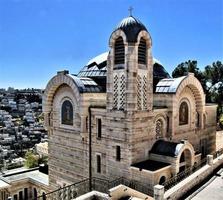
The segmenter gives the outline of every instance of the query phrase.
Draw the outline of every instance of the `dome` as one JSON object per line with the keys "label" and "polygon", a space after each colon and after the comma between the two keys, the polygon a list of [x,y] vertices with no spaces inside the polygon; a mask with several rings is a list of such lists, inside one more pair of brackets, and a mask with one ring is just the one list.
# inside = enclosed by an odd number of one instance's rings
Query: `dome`
{"label": "dome", "polygon": [[[103,88],[103,89],[106,93],[106,86],[107,66],[107,59],[109,51],[99,55],[89,61],[85,67],[78,73],[78,77],[87,77],[92,79]],[[155,93],[156,84],[162,79],[166,78],[170,78],[170,76],[163,66],[162,66],[161,62],[154,58],[153,59],[153,85],[154,91]]]}
{"label": "dome", "polygon": [[137,41],[137,37],[140,31],[144,30],[147,31],[146,27],[141,23],[141,21],[132,16],[130,16],[128,17],[123,19],[118,25],[115,30],[121,29],[125,34],[127,38],[127,41],[135,43]]}

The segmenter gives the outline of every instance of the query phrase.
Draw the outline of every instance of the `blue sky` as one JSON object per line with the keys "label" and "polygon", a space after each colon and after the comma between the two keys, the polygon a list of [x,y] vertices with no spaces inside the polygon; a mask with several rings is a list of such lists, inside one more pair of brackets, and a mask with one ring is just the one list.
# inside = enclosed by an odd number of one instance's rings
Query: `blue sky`
{"label": "blue sky", "polygon": [[51,77],[59,70],[68,69],[71,73],[76,73],[93,57],[108,50],[108,40],[111,33],[115,27],[124,17],[128,16],[128,7],[133,6],[133,16],[139,19],[145,24],[151,35],[153,40],[153,56],[162,62],[169,73],[180,63],[189,59],[196,59],[200,68],[202,68],[216,60],[223,60],[223,0],[108,0],[0,0],[0,88],[12,86],[16,88],[34,87],[39,88],[44,88]]}

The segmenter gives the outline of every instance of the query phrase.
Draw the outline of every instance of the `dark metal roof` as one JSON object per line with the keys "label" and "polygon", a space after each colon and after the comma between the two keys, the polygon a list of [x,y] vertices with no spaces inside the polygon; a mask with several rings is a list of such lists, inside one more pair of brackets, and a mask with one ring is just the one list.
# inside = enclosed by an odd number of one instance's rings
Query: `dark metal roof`
{"label": "dark metal roof", "polygon": [[[106,52],[90,60],[86,66],[79,72],[77,76],[80,77],[88,77],[92,79],[106,91],[106,86],[107,66],[107,62],[108,52]],[[156,85],[161,79],[167,78],[170,78],[170,75],[168,73],[159,61],[155,59],[153,59],[153,74],[154,90]]]}
{"label": "dark metal roof", "polygon": [[167,71],[165,69],[160,63],[154,62],[153,66],[154,68],[153,73],[153,77],[156,78],[162,79],[167,78],[171,78]]}
{"label": "dark metal roof", "polygon": [[[108,52],[104,52],[106,53],[101,54],[94,58],[89,61],[85,67],[79,72],[77,76],[80,78],[82,77],[86,77],[90,78],[96,82],[97,84],[101,86],[103,91],[106,92],[106,86],[107,66],[107,60]],[[161,79],[167,78],[170,78],[170,75],[168,73],[159,61],[155,59],[153,59],[153,75],[154,91],[155,93],[156,85]]]}
{"label": "dark metal roof", "polygon": [[125,34],[127,38],[127,41],[130,42],[134,43],[137,42],[137,38],[140,31],[144,30],[147,31],[146,27],[143,25],[141,21],[132,16],[130,16],[128,17],[123,19],[116,28],[115,30],[122,29]]}
{"label": "dark metal roof", "polygon": [[167,156],[174,157],[178,155],[179,151],[184,144],[182,143],[178,143],[161,140],[157,140],[159,141],[156,141],[151,150],[150,153],[158,154],[159,155],[163,155]]}
{"label": "dark metal roof", "polygon": [[147,161],[143,161],[132,165],[132,166],[140,169],[141,170],[143,169],[151,171],[155,171],[167,166],[171,165],[170,164],[162,162],[151,160],[145,160]]}

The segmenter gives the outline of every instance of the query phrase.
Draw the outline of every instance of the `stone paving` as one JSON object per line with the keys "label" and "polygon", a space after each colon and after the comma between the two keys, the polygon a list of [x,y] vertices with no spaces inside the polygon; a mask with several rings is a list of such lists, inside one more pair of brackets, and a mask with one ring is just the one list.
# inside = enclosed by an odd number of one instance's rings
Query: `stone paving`
{"label": "stone paving", "polygon": [[223,198],[223,167],[217,174],[204,185],[193,194],[190,196],[193,198],[189,198],[187,199],[198,200],[222,200]]}

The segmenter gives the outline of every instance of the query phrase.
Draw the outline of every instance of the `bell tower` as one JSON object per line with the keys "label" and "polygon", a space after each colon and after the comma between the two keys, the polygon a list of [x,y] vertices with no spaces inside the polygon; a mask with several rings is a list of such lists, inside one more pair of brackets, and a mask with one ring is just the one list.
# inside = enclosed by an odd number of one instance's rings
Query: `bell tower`
{"label": "bell tower", "polygon": [[111,35],[109,40],[110,52],[108,56],[107,77],[107,110],[117,110],[129,112],[133,111],[152,111],[153,93],[153,64],[151,50],[152,43],[151,42],[151,38],[145,26],[137,19],[132,16],[129,16],[121,21],[121,22],[113,32]]}
{"label": "bell tower", "polygon": [[[151,50],[151,38],[145,26],[137,19],[132,16],[123,19],[111,35],[109,41],[110,50],[107,61],[107,113],[106,132],[110,139],[110,149],[114,149],[118,146],[120,146],[121,156],[121,163],[127,164],[126,168],[135,162],[143,160],[148,156],[149,144],[149,133],[152,128],[151,120],[153,103],[153,62]],[[111,165],[117,168],[122,167],[119,162],[115,162]]]}

